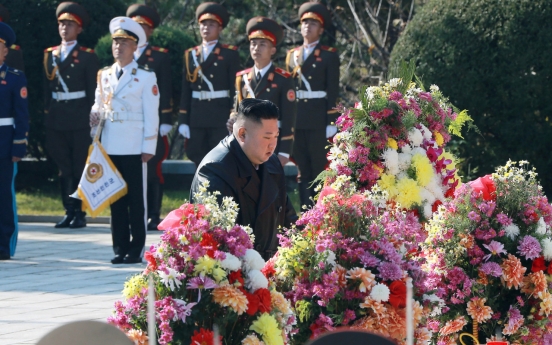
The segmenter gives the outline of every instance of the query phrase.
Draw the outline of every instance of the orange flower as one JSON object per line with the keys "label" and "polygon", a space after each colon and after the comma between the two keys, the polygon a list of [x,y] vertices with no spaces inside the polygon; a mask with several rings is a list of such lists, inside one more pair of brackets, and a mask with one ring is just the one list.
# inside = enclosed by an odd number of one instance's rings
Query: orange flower
{"label": "orange flower", "polygon": [[406,326],[405,309],[388,308],[387,318],[386,322],[389,334],[390,337],[397,340],[406,338]]}
{"label": "orange flower", "polygon": [[474,245],[474,238],[472,235],[460,234],[459,237],[461,238],[460,243],[463,247],[467,249],[471,249]]}
{"label": "orange flower", "polygon": [[428,344],[431,339],[432,334],[431,333],[428,329],[424,327],[420,327],[415,330],[414,336],[416,340],[416,345],[424,345]]}
{"label": "orange flower", "polygon": [[368,331],[385,337],[389,337],[389,333],[387,331],[387,324],[381,320],[377,318],[369,316],[359,319],[349,328],[354,329],[359,329]]}
{"label": "orange flower", "polygon": [[280,292],[271,289],[270,293],[272,306],[274,307],[280,312],[286,315],[291,314],[292,312],[290,304]]}
{"label": "orange flower", "polygon": [[344,288],[346,285],[347,284],[346,280],[346,276],[347,270],[343,267],[339,265],[336,265],[334,269],[334,270],[338,277],[338,286],[342,288]]}
{"label": "orange flower", "polygon": [[540,293],[539,292],[538,296],[542,301],[539,306],[540,306],[539,315],[543,316],[544,315],[548,316],[552,311],[552,295],[547,291],[545,291]]}
{"label": "orange flower", "polygon": [[413,304],[413,313],[414,323],[414,327],[417,327],[418,325],[421,321],[424,315],[424,310],[423,308],[418,301],[415,301]]}
{"label": "orange flower", "polygon": [[132,329],[126,333],[127,337],[131,340],[137,345],[147,345],[148,343],[148,336],[141,330]]}
{"label": "orange flower", "polygon": [[225,285],[220,287],[213,290],[213,300],[220,305],[224,307],[230,307],[239,315],[243,314],[247,309],[248,301],[246,296],[238,289],[231,285]]}
{"label": "orange flower", "polygon": [[523,281],[521,291],[522,292],[528,295],[537,295],[542,292],[546,291],[548,283],[544,274],[543,271],[537,271],[539,272],[531,273],[522,279]]}
{"label": "orange flower", "polygon": [[242,345],[264,345],[264,342],[259,339],[256,335],[252,334],[251,334],[242,340]]}
{"label": "orange flower", "polygon": [[347,272],[348,274],[345,278],[360,280],[361,282],[359,289],[360,292],[365,292],[371,289],[375,284],[375,275],[371,273],[371,271],[359,267],[355,267]]}
{"label": "orange flower", "polygon": [[454,320],[449,321],[440,329],[439,333],[441,336],[445,336],[454,333],[456,333],[463,329],[464,327],[467,323],[466,319],[463,317],[459,317]]}
{"label": "orange flower", "polygon": [[482,323],[491,318],[493,314],[491,307],[485,306],[486,298],[482,298],[474,297],[468,303],[466,309],[470,317],[479,323]]}
{"label": "orange flower", "polygon": [[369,297],[371,296],[366,296],[364,302],[359,304],[360,307],[366,309],[371,309],[375,313],[378,318],[382,317],[385,313],[387,309],[386,308],[382,303],[374,300]]}
{"label": "orange flower", "polygon": [[508,254],[508,258],[503,260],[501,267],[503,271],[503,276],[502,274],[501,280],[504,285],[510,289],[512,288],[518,289],[521,285],[523,276],[528,268],[523,267],[519,259],[512,254]]}

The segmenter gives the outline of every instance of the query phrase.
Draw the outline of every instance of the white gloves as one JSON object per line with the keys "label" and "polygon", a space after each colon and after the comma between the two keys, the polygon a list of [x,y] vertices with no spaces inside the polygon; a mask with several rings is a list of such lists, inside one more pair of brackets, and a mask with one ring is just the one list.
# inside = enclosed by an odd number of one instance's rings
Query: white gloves
{"label": "white gloves", "polygon": [[188,125],[186,124],[180,124],[178,128],[179,133],[184,137],[188,139],[190,139],[190,129]]}
{"label": "white gloves", "polygon": [[96,134],[98,127],[99,126],[93,126],[95,127],[91,127],[90,135],[92,139],[93,138],[94,138]]}
{"label": "white gloves", "polygon": [[161,137],[165,136],[171,131],[172,127],[172,125],[166,124],[161,124],[160,126],[159,133]]}
{"label": "white gloves", "polygon": [[333,136],[337,133],[337,127],[334,125],[327,125],[326,130],[326,138],[329,138]]}

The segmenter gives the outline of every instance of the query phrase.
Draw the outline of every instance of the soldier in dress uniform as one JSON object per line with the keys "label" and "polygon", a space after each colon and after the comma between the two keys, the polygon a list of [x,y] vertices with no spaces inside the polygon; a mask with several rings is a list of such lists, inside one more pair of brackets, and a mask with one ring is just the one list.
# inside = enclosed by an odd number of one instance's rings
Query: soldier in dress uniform
{"label": "soldier in dress uniform", "polygon": [[14,188],[14,181],[17,170],[17,163],[25,155],[29,125],[29,117],[27,103],[27,82],[24,73],[5,65],[5,59],[9,48],[14,42],[16,37],[14,31],[6,24],[0,22],[0,105],[0,161],[0,260],[9,260],[14,254],[17,241],[17,215]]}
{"label": "soldier in dress uniform", "polygon": [[274,65],[271,58],[276,52],[276,47],[283,39],[283,29],[278,23],[265,17],[254,17],[247,23],[246,30],[250,43],[250,50],[251,56],[254,61],[254,66],[250,68],[237,73],[236,84],[236,101],[238,105],[244,98],[257,98],[272,101],[279,109],[279,119],[278,123],[280,130],[276,152],[281,163],[284,166],[289,160],[293,144],[296,113],[296,97],[293,82],[290,73]]}
{"label": "soldier in dress uniform", "polygon": [[172,102],[171,65],[168,49],[149,45],[149,40],[155,28],[159,26],[160,18],[158,14],[154,9],[144,5],[138,4],[133,4],[127,10],[126,15],[141,25],[145,32],[146,36],[146,43],[137,50],[134,54],[135,59],[139,65],[155,72],[160,95],[159,113],[160,125],[156,153],[154,157],[148,161],[147,212],[149,221],[147,226],[148,230],[157,230],[157,226],[160,222],[160,213],[162,202],[164,179],[162,173],[162,162],[168,157],[169,151],[169,146],[167,135],[172,128]]}
{"label": "soldier in dress uniform", "polygon": [[326,149],[329,140],[337,131],[335,124],[338,114],[335,109],[339,88],[339,57],[335,48],[322,45],[318,42],[325,28],[331,24],[330,14],[325,6],[319,3],[308,2],[300,6],[299,15],[301,22],[301,30],[304,40],[304,44],[288,51],[286,59],[286,68],[291,73],[296,85],[297,105],[296,138],[293,151],[293,157],[299,169],[298,183],[301,205],[312,205],[310,198],[315,196],[314,187],[308,187],[311,183],[327,166]]}
{"label": "soldier in dress uniform", "polygon": [[[9,52],[4,62],[4,63],[13,68],[21,71],[25,71],[22,51],[20,45],[12,44],[9,48]],[[10,18],[10,14],[8,10],[4,6],[0,5],[0,22],[8,22]]]}
{"label": "soldier in dress uniform", "polygon": [[197,167],[205,155],[213,148],[228,134],[225,124],[231,111],[235,92],[235,81],[236,73],[240,68],[239,56],[236,46],[222,44],[218,41],[220,33],[227,24],[230,16],[227,11],[222,5],[207,1],[196,8],[196,17],[199,23],[200,34],[202,38],[202,44],[187,50],[184,54],[184,64],[181,101],[179,113],[179,133],[188,139],[187,146],[187,156],[195,163]]}
{"label": "soldier in dress uniform", "polygon": [[94,92],[96,85],[96,77],[99,67],[99,61],[93,50],[82,46],[77,41],[77,37],[89,21],[88,12],[80,5],[73,2],[63,2],[57,8],[56,13],[59,31],[62,41],[59,46],[47,48],[44,52],[44,66],[46,78],[45,83],[44,104],[46,135],[46,148],[59,169],[62,200],[66,213],[62,220],[55,225],[56,228],[80,228],[86,226],[85,214],[81,209],[81,201],[70,197],[76,190],[85,165],[89,147],[91,143],[89,121],[90,110],[94,102]]}
{"label": "soldier in dress uniform", "polygon": [[111,228],[115,257],[110,261],[114,264],[128,264],[141,262],[145,244],[147,220],[146,208],[147,180],[147,162],[155,155],[159,128],[159,91],[155,73],[138,65],[134,58],[134,52],[147,41],[145,33],[141,25],[128,17],[115,17],[110,23],[109,28],[113,39],[112,46],[113,55],[116,61],[113,65],[103,69],[98,73],[96,95],[90,118],[90,123],[94,132],[100,116],[106,116],[105,126],[101,135],[101,143],[115,166],[126,182],[128,190],[127,194],[111,205]]}

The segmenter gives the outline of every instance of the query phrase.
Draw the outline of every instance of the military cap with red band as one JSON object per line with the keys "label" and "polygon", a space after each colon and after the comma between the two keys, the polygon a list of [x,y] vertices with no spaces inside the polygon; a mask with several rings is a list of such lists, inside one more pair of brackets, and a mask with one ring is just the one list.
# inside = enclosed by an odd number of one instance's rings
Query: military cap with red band
{"label": "military cap with red band", "polygon": [[284,34],[282,27],[278,23],[271,19],[264,17],[259,16],[253,18],[249,20],[246,26],[246,30],[249,40],[257,38],[267,39],[272,42],[275,46],[282,42]]}
{"label": "military cap with red band", "polygon": [[131,18],[135,21],[140,24],[144,24],[154,28],[158,27],[160,23],[160,17],[156,10],[148,6],[141,4],[134,4],[129,6],[126,13],[126,16]]}
{"label": "military cap with red band", "polygon": [[322,24],[325,29],[330,25],[331,20],[331,16],[329,10],[325,6],[320,3],[307,2],[301,5],[299,9],[299,16],[301,23],[306,19],[313,19],[318,21]]}
{"label": "military cap with red band", "polygon": [[84,7],[74,2],[62,2],[57,6],[56,14],[58,21],[67,20],[74,21],[82,27],[87,26],[89,22],[89,17],[87,12]]}
{"label": "military cap with red band", "polygon": [[229,15],[225,7],[217,3],[213,2],[206,2],[199,5],[196,10],[196,17],[199,23],[205,20],[213,20],[217,22],[224,28],[228,23],[229,19]]}
{"label": "military cap with red band", "polygon": [[9,47],[15,43],[16,37],[15,33],[12,28],[8,25],[2,22],[0,22],[0,43],[4,43],[6,47]]}
{"label": "military cap with red band", "polygon": [[10,13],[9,12],[5,7],[0,4],[0,22],[5,22],[9,21],[10,17]]}

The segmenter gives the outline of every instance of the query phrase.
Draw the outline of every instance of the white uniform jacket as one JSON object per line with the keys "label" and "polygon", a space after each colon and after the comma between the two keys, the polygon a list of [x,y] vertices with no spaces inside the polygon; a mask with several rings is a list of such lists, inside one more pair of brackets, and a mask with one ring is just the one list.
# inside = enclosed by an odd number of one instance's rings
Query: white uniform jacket
{"label": "white uniform jacket", "polygon": [[118,80],[116,74],[116,64],[98,71],[98,81],[95,96],[95,103],[92,108],[92,112],[99,112],[101,116],[106,116],[106,121],[101,137],[101,143],[109,155],[132,155],[146,153],[155,155],[158,134],[159,122],[158,110],[159,106],[159,92],[155,73],[139,67],[134,60],[125,69],[124,73]]}

